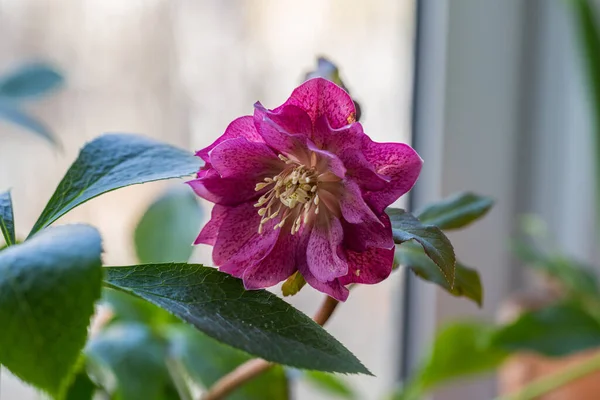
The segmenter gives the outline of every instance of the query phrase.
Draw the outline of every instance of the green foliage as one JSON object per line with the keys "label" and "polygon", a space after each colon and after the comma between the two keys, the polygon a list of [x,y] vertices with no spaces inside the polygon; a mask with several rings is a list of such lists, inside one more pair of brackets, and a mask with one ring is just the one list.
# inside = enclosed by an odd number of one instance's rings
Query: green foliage
{"label": "green foliage", "polygon": [[510,351],[534,351],[549,356],[562,356],[590,348],[600,346],[600,322],[579,303],[566,302],[557,304],[521,315],[518,320],[495,333],[492,341],[495,346]]}
{"label": "green foliage", "polygon": [[[119,322],[110,325],[90,340],[86,348],[86,354],[90,362],[94,363],[98,367],[107,369],[109,373],[105,376],[113,376],[116,380],[116,394],[120,400],[156,400],[179,399],[176,388],[171,380],[165,363],[168,353],[168,343],[148,326],[144,324],[132,322]],[[102,383],[104,387],[110,387],[111,378]]]}
{"label": "green foliage", "polygon": [[90,378],[87,372],[83,368],[76,374],[74,379],[70,386],[66,391],[65,400],[92,400],[97,388],[94,382]]}
{"label": "green foliage", "polygon": [[[228,346],[224,345],[191,327],[183,324],[171,326],[168,330],[168,335],[171,345],[171,354],[173,358],[181,363],[191,378],[205,387],[209,387],[222,377],[251,358],[248,354]],[[281,366],[276,366],[240,387],[227,397],[230,400],[283,400],[288,398],[288,385],[284,370]]]}
{"label": "green foliage", "polygon": [[296,294],[305,286],[306,282],[302,274],[298,271],[297,271],[285,281],[282,286],[282,292],[283,296],[291,296]]}
{"label": "green foliage", "polygon": [[403,210],[388,208],[386,211],[390,218],[391,222],[394,239],[397,244],[401,244],[407,241],[413,240],[419,243],[423,248],[428,257],[437,265],[445,280],[452,289],[454,286],[456,260],[453,247],[448,239],[438,227],[431,225],[425,225],[412,215]]}
{"label": "green foliage", "polygon": [[15,101],[37,97],[47,94],[59,87],[63,84],[64,80],[61,74],[52,67],[46,64],[38,63],[24,65],[8,74],[4,77],[0,79],[0,99],[9,99]]}
{"label": "green foliage", "polygon": [[22,244],[12,246],[0,253],[0,342],[0,363],[21,379],[55,396],[59,396],[65,390],[87,336],[87,328],[94,309],[94,303],[100,296],[102,278],[101,259],[101,240],[97,230],[83,225],[67,225],[46,230]]}
{"label": "green foliage", "polygon": [[14,221],[13,209],[11,196],[9,191],[0,193],[0,230],[4,238],[7,247],[16,243]]}
{"label": "green foliage", "polygon": [[418,218],[423,224],[434,225],[443,230],[459,229],[464,227],[481,218],[491,209],[493,202],[492,198],[477,195],[472,193],[458,193],[439,202],[431,204],[416,214]]}
{"label": "green foliage", "polygon": [[134,236],[136,253],[140,262],[145,263],[187,262],[193,251],[192,243],[200,230],[202,212],[194,194],[188,187],[180,187],[170,190],[153,202],[144,214],[136,227]]}
{"label": "green foliage", "polygon": [[25,65],[10,73],[6,76],[0,79],[0,118],[38,134],[53,144],[57,144],[57,141],[52,132],[41,122],[34,117],[21,110],[20,105],[21,101],[41,96],[47,94],[62,85],[63,81],[63,77],[54,69],[51,66],[39,63]]}
{"label": "green foliage", "polygon": [[241,281],[215,269],[193,264],[153,264],[127,267],[106,267],[106,280],[109,286],[135,294],[173,313],[211,337],[256,356],[275,362],[300,368],[347,373],[370,373],[346,348],[308,317],[274,295],[264,290],[246,291]]}
{"label": "green foliage", "polygon": [[395,257],[398,263],[411,269],[415,274],[423,279],[439,285],[452,295],[459,297],[463,296],[472,300],[481,306],[483,299],[483,290],[478,273],[474,270],[465,266],[460,263],[456,264],[454,285],[452,287],[439,268],[425,253],[422,247],[414,243],[409,242],[403,244],[397,248]]}
{"label": "green foliage", "polygon": [[306,381],[322,391],[336,398],[340,398],[350,400],[358,398],[355,392],[349,384],[340,377],[334,374],[315,371],[306,371],[303,376]]}
{"label": "green foliage", "polygon": [[81,151],[77,159],[67,172],[34,226],[30,235],[51,224],[70,210],[99,195],[126,186],[159,180],[180,177],[192,174],[199,169],[200,161],[190,153],[175,147],[140,136],[121,134],[109,134],[100,137],[87,144]]}

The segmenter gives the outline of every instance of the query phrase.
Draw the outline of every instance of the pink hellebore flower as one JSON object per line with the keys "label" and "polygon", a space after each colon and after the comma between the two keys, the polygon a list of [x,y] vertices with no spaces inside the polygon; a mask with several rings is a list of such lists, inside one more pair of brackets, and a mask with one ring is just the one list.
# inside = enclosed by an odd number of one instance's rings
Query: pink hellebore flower
{"label": "pink hellebore flower", "polygon": [[256,102],[254,116],[245,116],[234,120],[214,143],[196,154],[207,163],[189,184],[199,196],[214,203],[211,219],[202,230],[196,242],[213,245],[213,260],[220,270],[242,279],[247,289],[265,288],[279,283],[299,271],[311,286],[343,302],[349,293],[345,286],[351,283],[374,284],[387,278],[393,266],[394,246],[389,218],[383,210],[411,188],[421,171],[422,160],[410,146],[399,143],[375,143],[364,133],[362,125],[355,121],[355,107],[350,95],[333,83],[321,78],[314,78],[301,85],[282,106],[270,111]]}

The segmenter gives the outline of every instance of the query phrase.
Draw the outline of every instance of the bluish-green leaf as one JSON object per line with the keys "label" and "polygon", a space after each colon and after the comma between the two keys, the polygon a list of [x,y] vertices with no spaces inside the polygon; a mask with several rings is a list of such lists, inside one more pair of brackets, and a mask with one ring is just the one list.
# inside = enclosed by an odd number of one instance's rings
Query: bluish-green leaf
{"label": "bluish-green leaf", "polygon": [[[123,400],[156,400],[179,399],[166,365],[166,359],[168,355],[168,343],[149,327],[143,324],[131,322],[111,324],[90,340],[86,347],[86,355],[92,363],[111,372],[116,380],[116,398]],[[109,382],[101,382],[108,387],[111,379],[105,379]]]}
{"label": "bluish-green leaf", "polygon": [[425,254],[422,247],[415,243],[407,242],[397,247],[395,256],[398,263],[409,268],[418,276],[423,279],[439,285],[449,293],[458,297],[464,296],[472,300],[481,306],[483,302],[483,289],[478,272],[457,262],[455,272],[454,286],[451,286],[448,282],[438,266]]}
{"label": "bluish-green leaf", "polygon": [[423,224],[412,215],[401,209],[388,208],[386,211],[390,218],[394,240],[398,245],[410,240],[413,240],[419,243],[423,248],[428,257],[438,266],[445,280],[448,284],[450,288],[454,288],[456,261],[454,250],[449,240],[437,226]]}
{"label": "bluish-green leaf", "polygon": [[15,244],[16,242],[14,223],[14,218],[12,202],[10,191],[0,193],[0,230],[4,238],[6,245],[9,246]]}
{"label": "bluish-green leaf", "polygon": [[81,151],[77,159],[67,172],[39,218],[32,229],[32,234],[49,225],[72,209],[101,194],[126,186],[159,180],[186,176],[196,172],[199,168],[201,163],[199,158],[194,157],[192,153],[142,136],[123,134],[107,134],[96,139],[86,145]]}
{"label": "bluish-green leaf", "polygon": [[459,193],[436,203],[430,204],[421,211],[416,214],[418,218],[423,224],[434,225],[443,230],[448,230],[462,228],[482,217],[490,210],[493,204],[493,199],[467,192],[465,193]]}
{"label": "bluish-green leaf", "polygon": [[152,203],[137,225],[134,236],[136,252],[140,263],[187,262],[192,253],[193,249],[192,243],[200,231],[202,213],[195,194],[187,187],[179,187],[171,189]]}
{"label": "bluish-green leaf", "polygon": [[[188,374],[193,380],[207,388],[211,386],[219,379],[243,363],[252,359],[248,354],[218,342],[188,325],[170,325],[167,332],[171,343],[170,354],[176,360],[182,363]],[[288,398],[288,387],[287,380],[282,366],[276,366],[246,383],[228,396],[227,400],[284,400]]]}
{"label": "bluish-green leaf", "polygon": [[133,293],[164,308],[188,322],[209,336],[219,341],[270,361],[301,368],[346,373],[369,373],[356,357],[315,322],[276,296],[265,290],[246,291],[241,281],[215,269],[193,264],[152,264],[138,266],[106,268],[106,280],[112,287]]}
{"label": "bluish-green leaf", "polygon": [[58,140],[48,127],[42,122],[25,112],[15,105],[5,102],[0,101],[0,121],[2,119],[26,129],[40,136],[54,145],[58,145]]}
{"label": "bluish-green leaf", "polygon": [[340,398],[350,400],[358,398],[355,392],[351,387],[342,377],[333,374],[316,371],[306,371],[303,376],[306,381],[316,388],[334,398]]}
{"label": "bluish-green leaf", "polygon": [[41,63],[32,63],[20,67],[0,79],[0,98],[15,100],[19,100],[27,98],[36,97],[46,94],[62,85],[64,80],[62,76],[56,69],[49,65]]}
{"label": "bluish-green leaf", "polygon": [[55,396],[63,392],[86,340],[89,322],[94,310],[94,303],[100,296],[102,278],[101,257],[101,240],[97,231],[92,227],[81,225],[68,225],[52,228],[44,231],[22,244],[9,247],[0,253],[0,342],[0,363],[21,379]]}
{"label": "bluish-green leaf", "polygon": [[500,329],[493,337],[493,345],[508,351],[533,351],[549,356],[563,356],[587,349],[600,346],[600,322],[580,304],[568,302],[557,304],[537,310],[528,312],[520,316],[515,322]]}

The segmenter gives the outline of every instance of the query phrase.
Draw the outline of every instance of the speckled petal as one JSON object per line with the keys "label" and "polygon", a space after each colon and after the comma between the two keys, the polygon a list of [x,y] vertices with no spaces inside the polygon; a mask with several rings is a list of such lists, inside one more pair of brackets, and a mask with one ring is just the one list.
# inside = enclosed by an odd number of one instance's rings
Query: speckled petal
{"label": "speckled petal", "polygon": [[252,200],[259,197],[260,193],[255,191],[255,186],[258,181],[254,181],[243,178],[222,178],[214,169],[210,169],[200,178],[186,182],[194,190],[196,194],[204,199],[217,204],[233,206]]}
{"label": "speckled petal", "polygon": [[206,224],[201,231],[194,244],[205,244],[214,246],[221,226],[224,220],[229,207],[223,206],[215,203],[211,212],[211,218]]}
{"label": "speckled petal", "polygon": [[297,245],[297,236],[292,235],[288,232],[281,232],[275,245],[268,254],[245,271],[242,278],[246,289],[258,289],[272,286],[285,280],[297,270],[295,260],[295,256]]}
{"label": "speckled petal", "polygon": [[348,93],[334,83],[322,78],[314,78],[307,81],[293,91],[289,99],[280,107],[274,110],[277,111],[284,106],[293,105],[302,108],[310,117],[313,122],[317,120],[320,116],[325,115],[333,128],[338,128],[356,121],[356,111],[354,103]]}
{"label": "speckled petal", "polygon": [[394,249],[390,249],[370,248],[363,252],[356,252],[348,250],[346,254],[348,260],[349,270],[346,276],[339,278],[341,284],[346,285],[351,283],[372,284],[379,283],[388,277],[392,271],[394,256]]}
{"label": "speckled petal", "polygon": [[377,213],[382,213],[383,210],[412,188],[418,177],[422,166],[422,160],[418,154],[410,146],[400,143],[378,143],[371,141],[366,135],[363,139],[363,151],[367,160],[371,162],[378,173],[387,177],[391,180],[382,190],[376,191],[369,191],[365,193],[365,198],[367,202],[373,209]]}
{"label": "speckled petal", "polygon": [[223,141],[211,151],[209,155],[211,164],[216,171],[224,178],[244,178],[250,180],[254,183],[260,182],[264,176],[273,176],[277,174],[285,167],[285,163],[280,160],[277,156],[265,143],[251,142],[244,138],[236,138]]}
{"label": "speckled petal", "polygon": [[317,223],[313,226],[308,243],[307,258],[307,265],[313,276],[318,280],[322,282],[326,282],[331,281],[338,277],[346,275],[348,270],[347,263],[338,253],[338,248],[341,244],[343,239],[343,231],[341,223],[337,218],[323,216],[317,219]]}
{"label": "speckled petal", "polygon": [[252,116],[243,116],[231,122],[222,135],[209,146],[197,152],[196,155],[206,162],[209,162],[209,152],[220,143],[226,140],[234,138],[243,137],[253,142],[263,142],[262,138],[257,131],[254,124],[254,120]]}
{"label": "speckled petal", "polygon": [[357,252],[361,252],[371,247],[375,247],[389,250],[394,248],[394,242],[392,236],[391,226],[389,218],[384,212],[379,218],[379,223],[370,222],[359,224],[352,224],[345,222],[343,223],[344,235],[344,247]]}

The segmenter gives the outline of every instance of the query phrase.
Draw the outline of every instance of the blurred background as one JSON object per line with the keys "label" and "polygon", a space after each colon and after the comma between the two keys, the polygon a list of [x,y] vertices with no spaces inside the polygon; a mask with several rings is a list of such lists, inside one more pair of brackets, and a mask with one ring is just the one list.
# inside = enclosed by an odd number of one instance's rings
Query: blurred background
{"label": "blurred background", "polygon": [[[533,283],[510,249],[511,238],[518,230],[520,214],[534,213],[547,223],[550,234],[559,237],[562,252],[588,263],[598,260],[595,210],[593,114],[574,15],[567,1],[553,0],[327,0],[252,0],[0,0],[0,76],[28,62],[51,63],[66,78],[63,88],[52,95],[25,105],[28,112],[49,126],[61,145],[55,146],[15,124],[0,120],[0,189],[12,188],[18,235],[25,236],[83,144],[105,132],[138,132],[194,151],[211,143],[235,117],[252,113],[252,104],[258,100],[268,107],[280,105],[315,65],[316,56],[324,55],[339,65],[344,81],[362,107],[365,130],[374,140],[411,142],[425,161],[422,177],[409,198],[414,209],[458,191],[468,190],[496,198],[496,205],[486,219],[466,231],[450,235],[458,255],[468,265],[479,269],[485,290],[484,308],[446,293],[409,275],[395,274],[381,286],[357,288],[327,328],[363,361],[376,376],[346,379],[362,399],[379,399],[412,371],[425,354],[439,325],[465,315],[494,319],[511,294]],[[136,262],[132,233],[143,212],[168,184],[157,183],[123,189],[94,200],[68,214],[61,222],[89,222],[100,229],[104,242],[104,262],[111,266]],[[439,390],[433,399],[491,399],[498,390],[495,377],[469,379]],[[0,381],[0,400],[35,400],[41,396],[2,370]],[[306,288],[291,301],[309,315],[315,310],[322,296]],[[297,399],[331,398],[307,384],[292,388]],[[210,264],[210,248],[197,247],[191,260]],[[203,204],[205,220],[210,208]]]}

